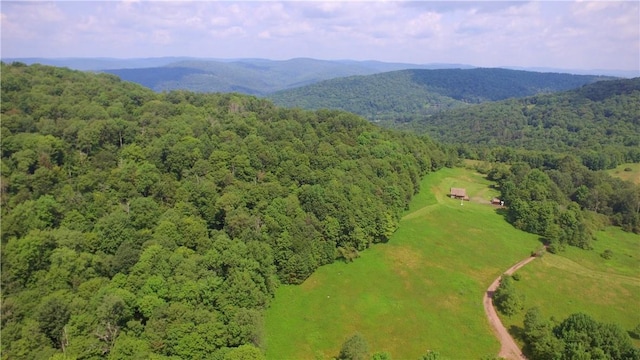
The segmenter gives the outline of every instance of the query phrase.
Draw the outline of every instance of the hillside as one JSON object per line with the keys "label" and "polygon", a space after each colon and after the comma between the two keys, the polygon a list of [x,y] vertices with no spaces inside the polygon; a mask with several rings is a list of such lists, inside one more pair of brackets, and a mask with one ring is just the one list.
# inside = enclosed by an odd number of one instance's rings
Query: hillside
{"label": "hillside", "polygon": [[447,157],[430,139],[381,129],[352,114],[335,111],[312,112],[279,108],[264,100],[236,94],[157,93],[108,74],[94,74],[38,65],[17,64],[1,66],[2,125],[1,204],[2,358],[166,358],[199,359],[263,358],[262,317],[280,283],[300,283],[319,267],[339,259],[349,261],[374,243],[388,241],[413,194],[418,193],[421,176],[445,165]]}
{"label": "hillside", "polygon": [[267,356],[271,359],[331,359],[339,353],[341,343],[358,331],[368,340],[370,353],[387,351],[392,359],[419,360],[429,350],[440,352],[442,359],[491,359],[498,353],[499,345],[490,328],[482,308],[482,297],[487,287],[496,276],[539,246],[537,237],[517,230],[506,223],[491,205],[470,201],[463,206],[446,195],[451,186],[465,187],[475,197],[489,199],[496,194],[486,179],[472,171],[446,168],[430,174],[422,180],[420,197],[415,197],[401,222],[401,227],[392,237],[392,241],[374,246],[352,264],[335,263],[320,269],[300,286],[280,286],[273,304],[266,312]]}
{"label": "hillside", "polygon": [[[179,89],[201,92],[236,92],[254,95],[264,95],[285,89],[303,86],[329,79],[357,75],[365,75],[394,70],[412,68],[427,68],[431,65],[376,62],[372,61],[332,61],[301,58],[281,61],[261,59],[214,60],[189,59],[173,62],[160,67],[156,67],[129,69],[109,69],[103,71],[117,75],[124,80],[138,83],[157,91],[163,91]],[[176,72],[173,68],[181,68],[183,72]]]}
{"label": "hillside", "polygon": [[488,147],[503,146],[533,150],[556,152],[572,151],[580,155],[588,166],[593,169],[602,169],[614,167],[623,162],[640,162],[640,78],[596,82],[571,91],[482,104],[444,112],[400,126],[404,128],[426,133],[443,142],[465,144]]}
{"label": "hillside", "polygon": [[477,69],[439,69],[435,70],[421,69],[402,70],[365,76],[358,76],[328,80],[316,84],[278,92],[269,96],[278,105],[310,109],[329,108],[346,110],[363,116],[373,121],[405,121],[449,109],[462,107],[467,104],[501,100],[572,89],[596,81],[606,77],[549,73],[542,73],[502,69],[475,68]]}
{"label": "hillside", "polygon": [[[489,284],[505,270],[540,247],[539,236],[525,233],[507,224],[488,200],[497,195],[495,185],[474,170],[446,168],[427,175],[423,180],[420,194],[413,199],[399,229],[388,243],[377,244],[353,264],[335,263],[320,269],[299,286],[281,286],[266,316],[268,358],[277,359],[331,359],[339,353],[341,344],[357,331],[368,341],[370,354],[387,353],[391,359],[420,359],[429,350],[437,352],[445,359],[494,359],[500,348],[480,304]],[[640,315],[634,310],[640,306],[640,275],[637,270],[640,263],[639,236],[612,228],[597,233],[594,252],[571,247],[560,255],[546,254],[517,272],[526,271],[517,283],[518,291],[526,292],[526,307],[518,313],[503,319],[516,337],[522,337],[523,315],[529,308],[539,307],[546,317],[553,315],[557,321],[577,312],[584,312],[601,321],[631,332],[640,321]],[[451,186],[466,188],[472,199],[463,205],[447,196]],[[528,359],[571,359],[571,356],[535,357],[526,352]],[[600,254],[606,249],[613,249],[613,258],[605,259]]]}
{"label": "hillside", "polygon": [[[104,71],[120,76],[123,80],[139,83],[155,91],[162,91],[180,89],[201,92],[236,92],[255,95],[264,94],[291,87],[300,86],[330,78],[358,74],[368,74],[376,71],[356,64],[346,64],[309,59],[295,59],[284,61],[277,61],[254,59],[247,59],[227,62],[215,61],[189,60],[181,61],[159,67],[132,69],[113,69]],[[175,68],[184,69],[184,72],[175,72]]]}

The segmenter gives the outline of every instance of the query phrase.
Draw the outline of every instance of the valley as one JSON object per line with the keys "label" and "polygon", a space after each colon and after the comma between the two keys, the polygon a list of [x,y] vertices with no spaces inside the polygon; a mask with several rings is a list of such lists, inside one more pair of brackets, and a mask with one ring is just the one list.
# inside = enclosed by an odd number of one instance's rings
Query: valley
{"label": "valley", "polygon": [[[640,224],[638,79],[608,79],[485,69],[391,70],[404,64],[351,63],[347,66],[391,71],[330,80],[350,92],[355,83],[378,92],[358,95],[391,114],[398,98],[406,100],[402,119],[375,122],[331,104],[316,110],[280,107],[267,99],[234,92],[154,91],[114,75],[19,63],[2,64],[1,257],[3,358],[43,358],[272,359],[281,360],[345,358],[345,345],[368,343],[367,359],[494,359],[501,349],[482,306],[487,287],[509,267],[547,245],[548,253],[500,282],[494,302],[503,323],[529,358],[564,358],[607,351],[617,357],[640,358],[640,320],[634,310],[640,306]],[[206,64],[178,58],[185,67],[173,67],[160,78],[154,69],[135,73],[152,81],[211,71]],[[302,79],[318,80],[303,71],[308,59],[286,63]],[[345,103],[349,98],[316,82],[318,93]],[[559,336],[576,333],[601,336],[589,343]],[[272,63],[263,63],[275,78],[287,80]],[[228,65],[255,69],[260,61]],[[503,99],[514,91],[521,84],[520,98]],[[463,189],[459,199],[450,198],[451,188]],[[604,348],[601,337],[616,344]],[[249,75],[246,84],[260,85]]]}

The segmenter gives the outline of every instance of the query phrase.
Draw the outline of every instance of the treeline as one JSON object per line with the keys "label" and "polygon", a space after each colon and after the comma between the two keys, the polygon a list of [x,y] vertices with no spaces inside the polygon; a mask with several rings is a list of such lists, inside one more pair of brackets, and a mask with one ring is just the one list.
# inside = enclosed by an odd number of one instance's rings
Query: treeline
{"label": "treeline", "polygon": [[523,335],[525,343],[525,351],[530,358],[535,360],[552,359],[564,360],[581,359],[622,359],[635,360],[640,359],[640,349],[633,346],[630,337],[623,329],[616,325],[599,322],[584,313],[575,313],[558,323],[545,319],[538,308],[532,308],[525,314]]}
{"label": "treeline", "polygon": [[373,243],[388,240],[424,174],[454,162],[456,156],[423,137],[383,130],[352,114],[336,111],[313,112],[278,108],[266,101],[235,94],[156,93],[106,74],[90,74],[53,67],[2,64],[2,180],[2,358],[46,358],[64,355],[68,358],[146,358],[221,359],[260,358],[262,342],[262,313],[280,283],[300,283],[318,267],[341,258],[349,261]]}
{"label": "treeline", "polygon": [[539,151],[562,152],[571,152],[581,158],[584,165],[593,170],[609,169],[626,162],[640,162],[640,78],[596,82],[571,91],[481,104],[440,113],[405,124],[397,124],[393,126],[430,134],[435,139],[450,144],[463,144],[469,148],[491,149],[499,146]]}
{"label": "treeline", "polygon": [[572,155],[520,151],[510,153],[509,160],[479,169],[487,174],[489,179],[496,181],[502,197],[506,204],[506,219],[518,228],[545,238],[553,252],[557,251],[568,245],[589,249],[596,230],[607,225],[620,226],[623,230],[640,233],[640,186],[611,176],[603,171],[594,171],[581,164],[579,159]]}

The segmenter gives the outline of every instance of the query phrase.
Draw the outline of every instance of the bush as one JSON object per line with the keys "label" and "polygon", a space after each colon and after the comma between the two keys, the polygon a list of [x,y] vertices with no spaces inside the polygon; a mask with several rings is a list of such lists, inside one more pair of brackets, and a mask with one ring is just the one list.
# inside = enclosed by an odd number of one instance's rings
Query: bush
{"label": "bush", "polygon": [[546,249],[543,245],[543,247],[541,247],[532,251],[531,252],[531,256],[534,257],[542,257],[546,251]]}
{"label": "bush", "polygon": [[555,254],[557,254],[563,251],[564,251],[564,245],[557,242],[552,242],[548,247],[547,249],[550,253]]}
{"label": "bush", "polygon": [[497,309],[504,314],[508,316],[512,316],[520,312],[524,306],[524,295],[518,294],[513,284],[513,280],[512,276],[504,275],[501,279],[499,286],[494,293],[493,297],[493,301]]}
{"label": "bush", "polygon": [[601,257],[607,260],[611,259],[613,257],[613,253],[612,250],[608,249],[607,249],[602,253],[600,255]]}
{"label": "bush", "polygon": [[371,360],[392,360],[391,356],[389,353],[385,352],[377,352],[372,355]]}
{"label": "bush", "polygon": [[351,337],[344,342],[341,349],[338,359],[343,360],[363,360],[367,359],[368,355],[368,344],[366,340],[360,333],[356,333]]}
{"label": "bush", "polygon": [[419,360],[443,360],[443,359],[439,352],[429,350],[426,354],[422,355]]}

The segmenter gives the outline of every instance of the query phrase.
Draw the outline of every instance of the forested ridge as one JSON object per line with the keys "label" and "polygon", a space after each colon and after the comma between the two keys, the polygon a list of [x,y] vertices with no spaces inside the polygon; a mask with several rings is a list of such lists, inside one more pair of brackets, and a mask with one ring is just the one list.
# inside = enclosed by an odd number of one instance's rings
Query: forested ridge
{"label": "forested ridge", "polygon": [[122,358],[241,359],[262,357],[262,314],[279,283],[300,283],[319,266],[341,259],[348,262],[373,243],[388,240],[424,174],[453,162],[454,157],[426,138],[380,129],[357,116],[339,111],[309,111],[281,109],[264,100],[237,94],[156,93],[107,74],[89,74],[45,65],[1,64],[2,170],[2,358]]}
{"label": "forested ridge", "polygon": [[262,59],[241,59],[230,61],[222,61],[198,59],[184,59],[180,61],[176,61],[156,67],[120,69],[107,69],[102,71],[114,74],[125,80],[139,83],[156,91],[185,90],[201,92],[237,92],[252,95],[264,95],[280,90],[302,86],[328,79],[346,76],[370,74],[383,71],[387,68],[406,68],[412,65],[406,64],[331,61],[303,58],[296,58],[282,61],[277,61]]}
{"label": "forested ridge", "polygon": [[[584,113],[564,115],[582,123],[579,147],[570,141],[556,147],[523,147],[518,142],[457,144],[455,148],[434,143],[428,137],[382,129],[353,114],[335,110],[311,111],[279,108],[266,100],[239,94],[204,94],[182,91],[158,93],[107,74],[93,74],[43,65],[1,64],[1,149],[2,283],[2,358],[99,358],[262,359],[262,316],[280,283],[302,283],[317,267],[336,261],[351,261],[372,244],[388,240],[424,174],[455,163],[458,157],[486,160],[478,169],[496,183],[507,206],[504,217],[517,228],[540,235],[555,253],[567,245],[590,249],[596,229],[611,224],[640,233],[640,187],[596,171],[624,161],[638,161],[638,79],[597,83],[570,92],[502,102],[496,104],[527,104],[527,110],[541,114],[558,113],[544,104],[563,105],[566,114],[573,114],[578,103],[593,113],[595,126]],[[524,334],[531,351],[574,351],[561,336],[564,326],[544,324],[545,332]],[[610,331],[577,316],[590,327]],[[484,109],[485,104],[459,110]]]}
{"label": "forested ridge", "polygon": [[364,76],[354,76],[323,81],[306,86],[280,91],[267,96],[279,105],[311,109],[328,108],[346,110],[363,116],[372,121],[395,122],[404,122],[438,113],[444,110],[465,107],[465,105],[534,95],[571,89],[596,81],[611,78],[599,76],[544,73],[494,68],[476,68],[472,69],[415,69],[394,71]]}
{"label": "forested ridge", "polygon": [[434,139],[448,143],[464,144],[475,148],[494,148],[500,146],[530,150],[556,152],[569,152],[579,156],[590,169],[598,170],[612,168],[624,162],[640,162],[640,78],[603,81],[565,92],[487,103],[444,112],[402,125],[397,126],[419,132],[430,134]]}

